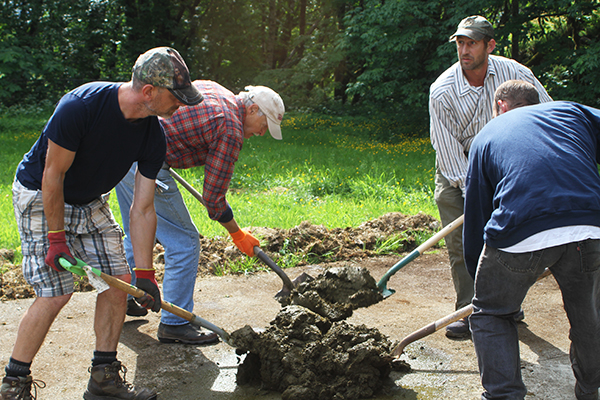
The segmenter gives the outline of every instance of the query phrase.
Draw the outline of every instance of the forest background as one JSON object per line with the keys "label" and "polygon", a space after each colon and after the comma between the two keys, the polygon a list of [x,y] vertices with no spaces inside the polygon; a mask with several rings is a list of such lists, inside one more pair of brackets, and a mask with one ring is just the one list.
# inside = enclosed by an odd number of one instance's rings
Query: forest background
{"label": "forest background", "polygon": [[428,136],[427,98],[429,86],[439,74],[456,61],[456,49],[447,40],[463,17],[476,14],[485,15],[496,28],[496,54],[515,59],[532,69],[554,99],[573,100],[596,107],[600,106],[600,3],[596,0],[475,0],[458,2],[445,0],[80,0],[63,1],[25,0],[0,2],[0,104],[5,107],[49,101],[52,105],[67,91],[83,83],[95,80],[128,81],[136,57],[153,46],[172,46],[180,52],[189,66],[193,79],[210,79],[220,83],[236,93],[252,83],[266,85],[280,93],[289,110],[350,115],[376,115],[380,113],[398,120],[399,130],[381,132],[380,140],[393,141],[408,135]]}

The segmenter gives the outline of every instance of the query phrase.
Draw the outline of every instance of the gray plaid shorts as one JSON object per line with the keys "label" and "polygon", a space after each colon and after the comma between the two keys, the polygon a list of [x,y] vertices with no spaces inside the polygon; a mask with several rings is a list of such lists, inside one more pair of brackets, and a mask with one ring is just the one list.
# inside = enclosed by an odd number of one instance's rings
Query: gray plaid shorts
{"label": "gray plaid shorts", "polygon": [[[81,205],[65,204],[64,224],[67,242],[73,256],[109,275],[125,275],[130,273],[123,245],[123,231],[116,222],[107,202],[108,194],[87,204]],[[53,297],[73,293],[74,289],[73,274],[66,271],[58,272],[45,264],[45,258],[50,245],[47,236],[48,230],[44,212],[41,191],[26,189],[16,178],[12,185],[14,210],[21,240],[21,249],[23,257],[22,268],[24,277],[33,288],[38,297]]]}

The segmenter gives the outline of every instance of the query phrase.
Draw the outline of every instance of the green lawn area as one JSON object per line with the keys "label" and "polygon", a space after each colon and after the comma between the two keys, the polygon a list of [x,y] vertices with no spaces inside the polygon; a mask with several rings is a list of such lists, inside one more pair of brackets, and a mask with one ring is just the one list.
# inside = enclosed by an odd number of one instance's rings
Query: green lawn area
{"label": "green lawn area", "polygon": [[[434,152],[428,138],[406,138],[394,143],[382,143],[372,139],[379,129],[394,129],[394,122],[378,119],[321,116],[287,113],[282,125],[283,140],[277,142],[268,135],[246,140],[237,163],[228,198],[239,224],[243,227],[253,226],[291,228],[305,221],[330,227],[356,227],[361,223],[389,212],[400,212],[406,214],[426,213],[438,218],[437,209],[433,200]],[[20,243],[12,208],[11,186],[16,166],[37,138],[49,114],[48,110],[25,110],[22,114],[6,113],[0,114],[0,145],[3,149],[0,164],[0,248],[19,249]],[[202,236],[225,235],[220,224],[210,220],[201,204],[181,187],[187,205]],[[203,167],[177,171],[189,182],[201,192],[203,177]],[[121,219],[115,195],[109,201],[119,223]]]}

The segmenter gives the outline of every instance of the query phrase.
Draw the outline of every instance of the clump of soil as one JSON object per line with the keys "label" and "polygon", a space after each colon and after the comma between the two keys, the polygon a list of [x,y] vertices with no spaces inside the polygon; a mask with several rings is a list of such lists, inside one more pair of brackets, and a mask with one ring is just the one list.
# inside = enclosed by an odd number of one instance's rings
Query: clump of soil
{"label": "clump of soil", "polygon": [[382,387],[392,368],[391,351],[394,345],[376,329],[362,325],[354,326],[344,321],[355,309],[372,305],[383,299],[374,279],[366,268],[352,266],[332,267],[316,278],[302,283],[286,298],[279,299],[284,306],[266,331],[259,333],[247,326],[231,334],[231,344],[237,348],[238,354],[247,353],[245,360],[238,368],[237,384],[259,382],[267,388],[281,392],[283,399],[303,400],[322,399],[354,399],[371,397]]}
{"label": "clump of soil", "polygon": [[301,306],[291,305],[282,309],[265,332],[257,333],[249,325],[231,334],[232,344],[238,348],[238,354],[248,353],[238,368],[237,382],[241,385],[260,381],[265,388],[282,392],[282,400],[345,399],[355,399],[372,397],[383,385],[391,370],[391,359],[389,355],[393,347],[393,343],[376,329],[362,325],[354,326],[344,321],[333,322]]}
{"label": "clump of soil", "polygon": [[354,309],[365,307],[378,303],[383,297],[374,279],[366,268],[346,266],[330,268],[313,280],[302,283],[287,297],[280,298],[280,302],[284,305],[300,305],[334,322],[343,320],[351,316]]}

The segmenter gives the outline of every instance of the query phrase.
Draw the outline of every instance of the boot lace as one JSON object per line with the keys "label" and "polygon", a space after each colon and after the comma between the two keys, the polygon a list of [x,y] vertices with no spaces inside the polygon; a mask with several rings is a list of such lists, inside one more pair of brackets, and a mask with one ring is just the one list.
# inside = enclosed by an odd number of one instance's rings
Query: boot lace
{"label": "boot lace", "polygon": [[[114,373],[114,377],[115,387],[119,388],[123,387],[129,390],[134,390],[134,385],[126,381],[127,368],[118,361],[115,361],[107,367],[105,371],[109,371],[110,373]],[[92,372],[94,366],[88,367],[88,372]],[[122,372],[123,376],[122,378],[120,374]]]}
{"label": "boot lace", "polygon": [[[20,389],[16,399],[31,400],[37,400],[37,390],[38,388],[42,389],[46,387],[46,382],[39,380],[33,380],[26,383]],[[31,391],[32,387],[34,392],[33,396],[31,395]]]}
{"label": "boot lace", "polygon": [[[120,364],[118,368],[115,367],[116,371],[116,375],[115,379],[117,388],[118,387],[124,387],[128,389],[132,389],[133,385],[126,381],[127,368],[124,365]],[[122,378],[121,379],[120,372],[124,373]]]}

